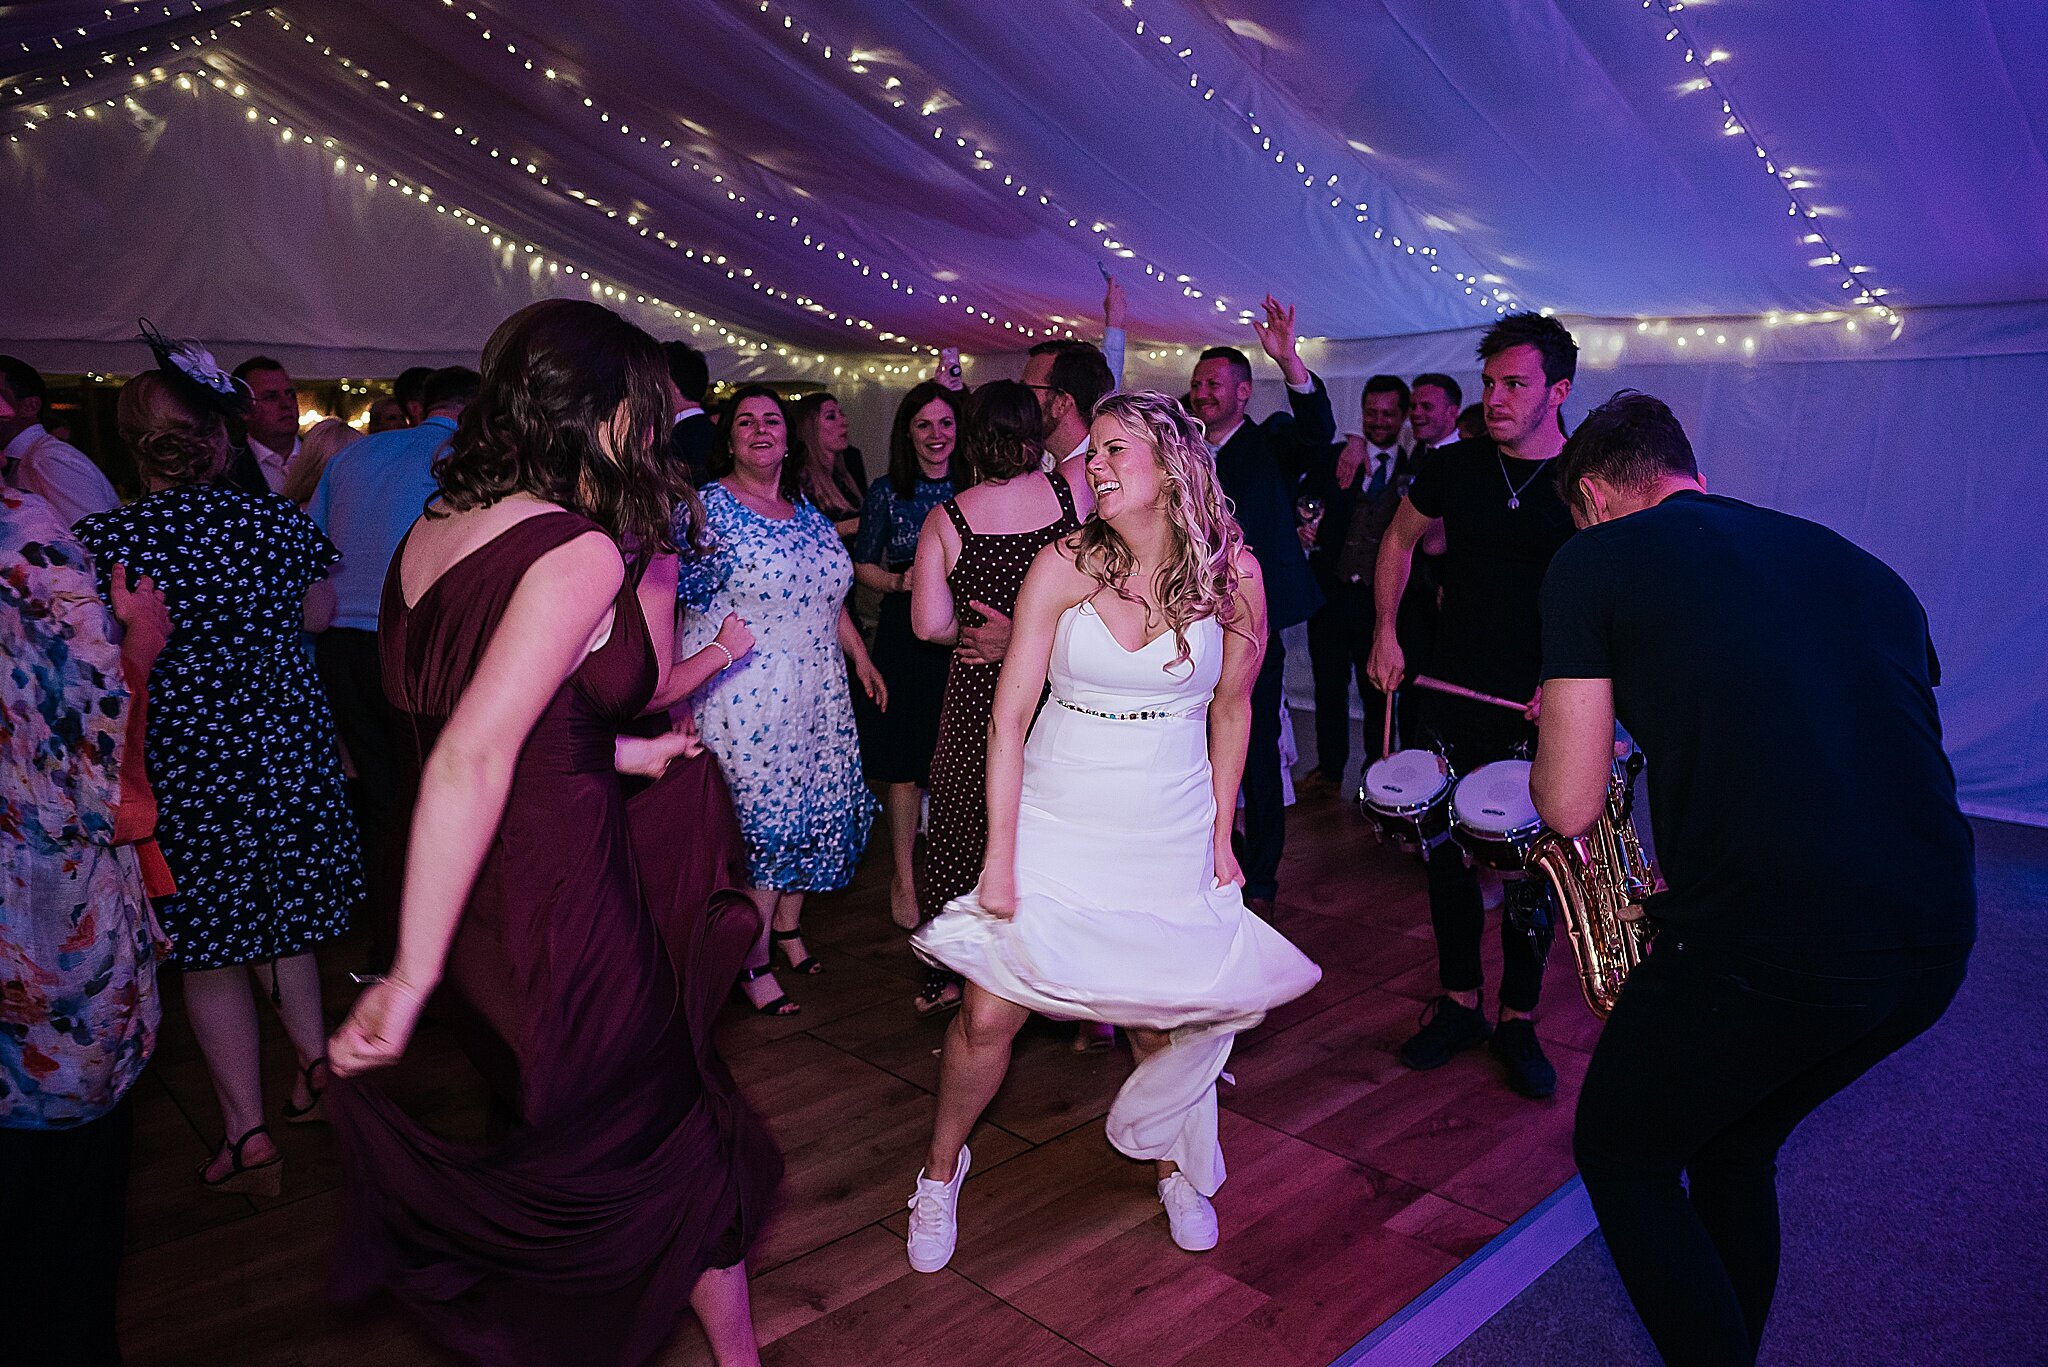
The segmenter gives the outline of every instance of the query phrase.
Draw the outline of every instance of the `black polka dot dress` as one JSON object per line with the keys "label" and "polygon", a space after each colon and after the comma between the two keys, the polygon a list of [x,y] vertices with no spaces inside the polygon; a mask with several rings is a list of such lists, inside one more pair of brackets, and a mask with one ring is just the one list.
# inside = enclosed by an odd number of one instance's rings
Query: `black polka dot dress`
{"label": "black polka dot dress", "polygon": [[[987,837],[985,772],[987,739],[1001,664],[967,664],[954,657],[947,679],[931,773],[926,877],[920,888],[920,911],[927,919],[975,887],[980,875]],[[1071,493],[1063,478],[1049,477],[1063,512],[1059,520],[1044,527],[1020,533],[994,534],[974,532],[953,499],[942,504],[961,539],[962,549],[948,580],[959,617],[976,625],[981,617],[967,604],[977,600],[1011,616],[1030,563],[1046,545],[1079,528]]]}
{"label": "black polka dot dress", "polygon": [[331,714],[302,640],[304,594],[340,557],[325,535],[286,498],[196,484],[160,491],[125,507],[82,519],[75,531],[94,554],[103,590],[115,564],[154,579],[165,594],[174,631],[151,676],[145,752],[159,808],[157,838],[180,888],[159,910],[181,966],[208,969],[297,955],[341,933],[365,890],[356,832],[345,798]]}

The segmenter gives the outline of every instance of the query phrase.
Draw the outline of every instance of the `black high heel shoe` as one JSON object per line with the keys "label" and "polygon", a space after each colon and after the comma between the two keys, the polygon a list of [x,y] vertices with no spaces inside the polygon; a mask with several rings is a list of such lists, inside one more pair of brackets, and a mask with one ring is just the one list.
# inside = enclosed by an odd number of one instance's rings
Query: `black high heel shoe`
{"label": "black high heel shoe", "polygon": [[791,971],[806,975],[815,975],[824,971],[824,965],[814,956],[807,956],[799,962],[786,946],[786,942],[801,938],[803,932],[799,929],[785,931],[770,930],[769,938],[772,943],[785,943],[784,955],[788,959]]}
{"label": "black high heel shoe", "polygon": [[[771,1017],[788,1017],[799,1013],[802,1007],[785,993],[766,1003],[757,1005],[742,991],[742,995],[758,1014]],[[774,971],[772,962],[756,967],[743,968],[743,976],[746,982],[752,982]]]}

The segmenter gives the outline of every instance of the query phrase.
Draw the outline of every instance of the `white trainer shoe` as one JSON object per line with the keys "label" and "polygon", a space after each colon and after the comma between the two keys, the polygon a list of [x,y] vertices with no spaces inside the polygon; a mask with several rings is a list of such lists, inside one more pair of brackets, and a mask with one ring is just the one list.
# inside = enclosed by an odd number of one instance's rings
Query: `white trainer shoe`
{"label": "white trainer shoe", "polygon": [[1188,1252],[1201,1252],[1213,1249],[1219,1241],[1219,1227],[1213,1204],[1195,1189],[1184,1175],[1177,1171],[1158,1183],[1159,1196],[1168,1214],[1172,1238],[1178,1247]]}
{"label": "white trainer shoe", "polygon": [[908,1259],[913,1269],[922,1273],[934,1273],[944,1268],[953,1256],[957,1242],[958,1196],[971,1164],[971,1152],[963,1145],[954,1177],[948,1182],[929,1180],[920,1171],[914,1193],[907,1204],[911,1212],[907,1243]]}

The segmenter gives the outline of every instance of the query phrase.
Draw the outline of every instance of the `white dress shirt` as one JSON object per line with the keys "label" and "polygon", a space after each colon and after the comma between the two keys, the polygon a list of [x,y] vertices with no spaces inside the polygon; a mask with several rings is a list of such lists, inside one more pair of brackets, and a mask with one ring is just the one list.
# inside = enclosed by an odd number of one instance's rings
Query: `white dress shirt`
{"label": "white dress shirt", "polygon": [[1077,459],[1085,459],[1091,448],[1091,437],[1085,434],[1080,443],[1063,457],[1055,458],[1050,451],[1045,452],[1041,459],[1041,472],[1050,474],[1069,461]]}
{"label": "white dress shirt", "polygon": [[0,468],[6,483],[43,497],[67,527],[84,516],[117,508],[121,502],[108,479],[85,453],[49,433],[40,423],[31,423],[0,451]]}
{"label": "white dress shirt", "polygon": [[298,456],[301,444],[295,436],[290,451],[283,453],[276,452],[250,435],[248,439],[249,449],[256,460],[272,492],[281,493],[288,478],[291,466]]}

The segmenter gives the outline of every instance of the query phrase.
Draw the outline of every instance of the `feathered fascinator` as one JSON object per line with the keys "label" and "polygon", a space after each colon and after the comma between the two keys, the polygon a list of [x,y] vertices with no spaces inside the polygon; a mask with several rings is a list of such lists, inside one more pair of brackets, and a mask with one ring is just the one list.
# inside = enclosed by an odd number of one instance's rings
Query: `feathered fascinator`
{"label": "feathered fascinator", "polygon": [[141,337],[154,353],[159,370],[185,391],[191,400],[225,416],[239,418],[246,417],[252,396],[246,385],[221,368],[208,351],[193,341],[168,339],[146,319],[140,319]]}

